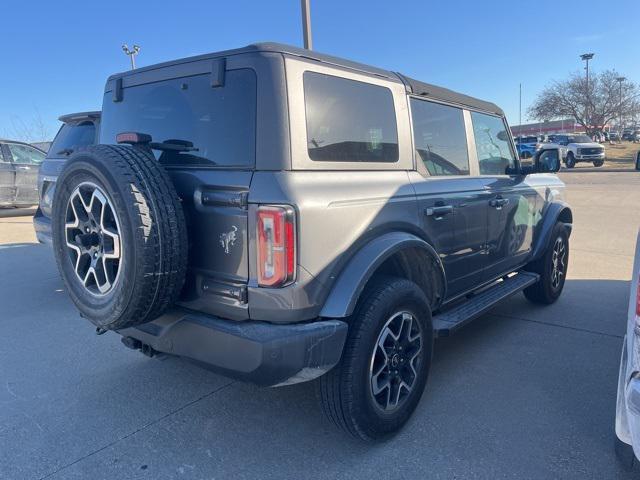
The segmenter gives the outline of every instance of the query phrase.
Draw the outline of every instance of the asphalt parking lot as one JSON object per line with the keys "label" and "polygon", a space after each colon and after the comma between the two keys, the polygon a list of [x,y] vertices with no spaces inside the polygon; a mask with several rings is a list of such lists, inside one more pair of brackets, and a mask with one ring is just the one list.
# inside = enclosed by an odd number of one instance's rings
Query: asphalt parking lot
{"label": "asphalt parking lot", "polygon": [[624,479],[632,477],[618,468],[613,450],[616,385],[620,350],[624,329],[634,242],[640,222],[640,173],[577,170],[560,174],[567,184],[575,219],[568,279],[563,296],[553,307],[531,306],[520,294],[473,323],[454,338],[439,340],[428,388],[411,422],[393,441],[369,446],[345,437],[324,420],[315,402],[313,385],[306,384],[276,389],[261,389],[229,380],[176,358],[151,359],[123,347],[116,334],[96,335],[88,323],[79,317],[62,288],[49,247],[36,245],[28,212],[0,211],[0,479],[222,478],[303,478]]}

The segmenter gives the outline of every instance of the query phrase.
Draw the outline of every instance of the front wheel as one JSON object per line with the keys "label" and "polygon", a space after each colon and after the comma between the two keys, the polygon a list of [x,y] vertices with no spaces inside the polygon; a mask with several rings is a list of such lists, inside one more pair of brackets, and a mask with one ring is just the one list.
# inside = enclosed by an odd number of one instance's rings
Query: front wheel
{"label": "front wheel", "polygon": [[398,431],[408,420],[417,406],[425,387],[431,363],[433,344],[433,331],[429,304],[425,295],[415,283],[400,278],[381,276],[373,280],[367,288],[349,322],[349,331],[342,359],[336,367],[318,380],[317,389],[320,402],[325,413],[332,422],[355,437],[369,441],[383,439]]}
{"label": "front wheel", "polygon": [[604,164],[604,160],[595,160],[593,163],[594,167],[602,167]]}
{"label": "front wheel", "polygon": [[640,171],[640,152],[638,152],[638,154],[636,156],[635,169],[639,171]]}
{"label": "front wheel", "polygon": [[575,157],[574,156],[572,152],[569,152],[566,159],[565,164],[567,168],[574,168],[576,163]]}
{"label": "front wheel", "polygon": [[533,285],[524,290],[525,297],[532,302],[543,304],[552,304],[557,300],[562,292],[565,282],[568,268],[569,252],[569,245],[567,229],[562,222],[557,222],[553,229],[549,246],[543,256],[526,267],[526,269],[540,275],[539,281]]}

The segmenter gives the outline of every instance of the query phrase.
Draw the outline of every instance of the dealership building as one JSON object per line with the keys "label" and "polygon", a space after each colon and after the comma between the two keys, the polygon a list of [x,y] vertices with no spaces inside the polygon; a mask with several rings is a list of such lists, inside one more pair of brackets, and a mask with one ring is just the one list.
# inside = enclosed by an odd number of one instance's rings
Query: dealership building
{"label": "dealership building", "polygon": [[574,119],[564,119],[560,120],[556,120],[514,126],[510,126],[513,136],[530,135],[552,134],[565,133],[572,133],[584,131],[583,127],[576,123]]}

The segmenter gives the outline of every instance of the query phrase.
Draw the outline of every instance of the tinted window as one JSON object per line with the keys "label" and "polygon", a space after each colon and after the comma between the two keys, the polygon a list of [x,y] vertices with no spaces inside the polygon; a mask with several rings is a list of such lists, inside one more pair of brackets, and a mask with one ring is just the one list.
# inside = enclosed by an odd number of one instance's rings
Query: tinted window
{"label": "tinted window", "polygon": [[508,174],[512,173],[516,165],[515,157],[510,140],[510,135],[502,118],[476,112],[471,112],[476,148],[479,164],[480,174],[485,175],[493,175]]}
{"label": "tinted window", "polygon": [[310,159],[318,161],[367,162],[396,162],[398,158],[398,146],[395,110],[391,91],[386,88],[347,79],[310,72],[304,72],[304,83],[306,119],[308,150]]}
{"label": "tinted window", "polygon": [[201,75],[124,88],[122,102],[113,102],[111,92],[105,94],[100,138],[102,143],[115,143],[117,134],[123,132],[137,132],[151,135],[153,142],[164,142],[184,145],[191,141],[193,148],[188,151],[167,151],[153,150],[156,156],[163,164],[180,165],[188,164],[247,167],[255,164],[256,109],[256,76],[252,69],[226,71],[224,86],[212,88],[210,75]]}
{"label": "tinted window", "polygon": [[75,124],[64,124],[61,128],[50,148],[51,156],[62,155],[66,153],[71,153],[79,149],[96,143],[96,128],[93,122],[88,121]]}
{"label": "tinted window", "polygon": [[415,145],[418,162],[421,159],[430,175],[469,175],[469,162],[463,114],[462,109],[416,99],[411,99],[411,105]]}
{"label": "tinted window", "polygon": [[33,147],[25,145],[17,144],[13,144],[9,143],[7,145],[12,156],[14,163],[23,164],[34,164],[36,165],[42,163],[45,157],[45,153]]}
{"label": "tinted window", "polygon": [[580,135],[582,136],[569,137],[568,140],[569,143],[592,143],[592,139],[589,137],[585,135]]}

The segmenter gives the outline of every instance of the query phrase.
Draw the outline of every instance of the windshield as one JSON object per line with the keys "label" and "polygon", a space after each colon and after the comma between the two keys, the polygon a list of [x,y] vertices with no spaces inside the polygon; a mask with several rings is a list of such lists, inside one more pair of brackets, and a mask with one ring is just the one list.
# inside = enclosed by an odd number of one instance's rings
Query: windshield
{"label": "windshield", "polygon": [[536,143],[538,142],[538,138],[535,136],[528,136],[526,137],[520,137],[517,141],[522,144],[527,143]]}
{"label": "windshield", "polygon": [[96,143],[96,128],[93,122],[87,121],[76,124],[64,124],[57,135],[49,151],[51,156],[56,156],[69,154],[78,149]]}
{"label": "windshield", "polygon": [[593,143],[592,139],[585,135],[577,135],[579,136],[571,137],[569,138],[569,142],[572,143]]}

